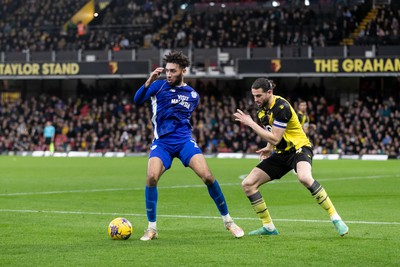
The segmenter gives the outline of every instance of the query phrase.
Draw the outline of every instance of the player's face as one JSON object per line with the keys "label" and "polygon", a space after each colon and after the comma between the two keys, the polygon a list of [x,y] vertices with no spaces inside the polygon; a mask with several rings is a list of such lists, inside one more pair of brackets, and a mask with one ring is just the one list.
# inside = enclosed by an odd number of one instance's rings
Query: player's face
{"label": "player's face", "polygon": [[272,90],[265,91],[261,88],[258,89],[252,88],[252,93],[254,100],[255,103],[259,108],[262,107],[266,106],[270,101],[272,97]]}
{"label": "player's face", "polygon": [[303,102],[299,103],[299,110],[303,112],[303,113],[306,112],[307,106],[306,102]]}
{"label": "player's face", "polygon": [[167,81],[171,86],[179,86],[183,84],[183,76],[185,75],[186,71],[186,69],[181,69],[179,65],[174,63],[167,63],[165,68]]}

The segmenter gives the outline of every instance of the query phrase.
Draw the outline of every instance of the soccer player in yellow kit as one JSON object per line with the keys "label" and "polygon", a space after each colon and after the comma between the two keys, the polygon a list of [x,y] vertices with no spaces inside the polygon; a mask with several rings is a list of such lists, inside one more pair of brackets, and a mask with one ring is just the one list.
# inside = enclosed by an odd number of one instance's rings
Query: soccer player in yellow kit
{"label": "soccer player in yellow kit", "polygon": [[273,94],[275,86],[274,81],[264,78],[257,78],[252,85],[251,90],[255,103],[259,109],[257,115],[262,126],[255,122],[250,116],[239,109],[234,114],[235,120],[240,122],[250,127],[255,133],[268,142],[267,146],[257,151],[260,155],[261,162],[257,165],[243,181],[242,186],[245,193],[249,199],[253,208],[263,223],[262,227],[253,231],[249,232],[249,235],[277,235],[279,231],[275,228],[266,204],[258,188],[262,185],[273,180],[282,178],[287,172],[293,169],[297,172],[297,176],[299,180],[310,192],[320,206],[327,211],[333,224],[341,237],[347,234],[349,230],[347,226],[341,219],[324,188],[313,178],[311,165],[313,156],[312,145],[303,130],[295,111],[286,99]]}
{"label": "soccer player in yellow kit", "polygon": [[307,136],[308,132],[308,129],[310,125],[309,117],[307,113],[307,102],[304,100],[300,100],[298,105],[298,109],[297,114],[298,118],[303,129]]}

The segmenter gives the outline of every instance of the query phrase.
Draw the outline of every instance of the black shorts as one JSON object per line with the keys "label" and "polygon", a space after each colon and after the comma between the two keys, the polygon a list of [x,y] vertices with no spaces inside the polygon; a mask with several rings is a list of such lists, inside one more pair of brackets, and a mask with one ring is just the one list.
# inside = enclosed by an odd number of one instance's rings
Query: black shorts
{"label": "black shorts", "polygon": [[296,171],[296,166],[298,162],[302,161],[306,161],[312,164],[313,150],[309,147],[305,146],[300,149],[296,151],[288,153],[284,153],[278,154],[279,153],[274,153],[268,158],[260,162],[257,166],[259,168],[269,175],[272,180],[276,179],[280,179],[282,177],[288,172],[293,169]]}
{"label": "black shorts", "polygon": [[46,145],[50,145],[52,141],[52,138],[50,137],[46,137],[45,139],[45,143]]}

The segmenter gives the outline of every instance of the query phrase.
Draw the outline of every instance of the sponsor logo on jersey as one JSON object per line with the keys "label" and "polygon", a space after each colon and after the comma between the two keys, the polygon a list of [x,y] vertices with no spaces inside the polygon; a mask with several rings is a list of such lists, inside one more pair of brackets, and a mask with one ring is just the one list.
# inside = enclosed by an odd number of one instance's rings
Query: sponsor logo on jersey
{"label": "sponsor logo on jersey", "polygon": [[190,105],[191,106],[189,102],[187,102],[189,99],[189,97],[184,95],[178,95],[178,96],[177,100],[175,97],[175,99],[171,99],[171,104],[179,104],[183,106],[188,109],[190,109]]}

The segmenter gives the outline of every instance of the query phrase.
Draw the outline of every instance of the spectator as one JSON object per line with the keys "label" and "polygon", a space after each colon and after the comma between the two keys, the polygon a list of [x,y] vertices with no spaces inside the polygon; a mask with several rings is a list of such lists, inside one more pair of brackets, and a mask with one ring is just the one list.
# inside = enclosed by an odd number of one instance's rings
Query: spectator
{"label": "spectator", "polygon": [[55,127],[53,126],[51,121],[47,121],[44,130],[43,135],[45,139],[45,149],[43,150],[49,150],[52,155],[54,152],[54,145],[55,131]]}

